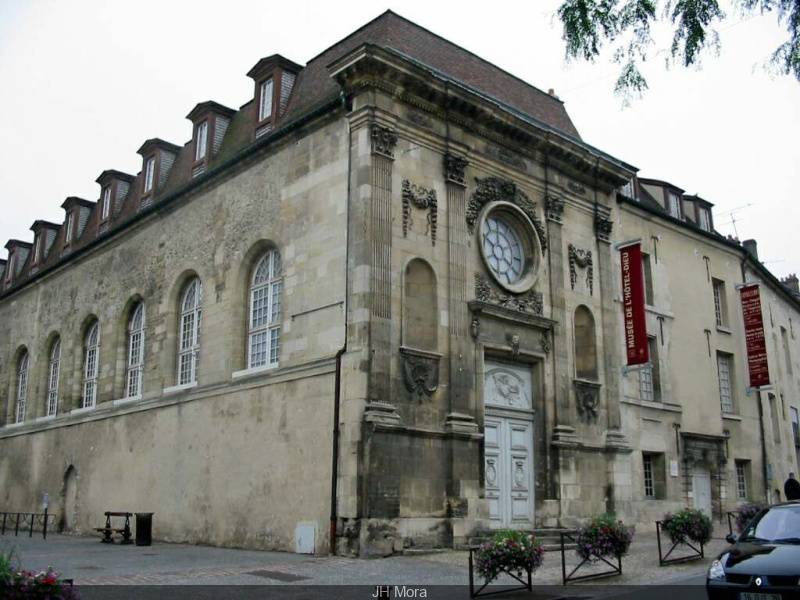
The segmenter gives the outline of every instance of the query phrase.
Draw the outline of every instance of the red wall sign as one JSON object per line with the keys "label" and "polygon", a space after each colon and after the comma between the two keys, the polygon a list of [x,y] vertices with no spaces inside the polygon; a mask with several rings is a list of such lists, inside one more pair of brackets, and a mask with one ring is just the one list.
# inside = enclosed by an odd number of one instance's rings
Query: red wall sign
{"label": "red wall sign", "polygon": [[649,354],[645,313],[645,293],[641,246],[637,243],[620,249],[622,273],[622,294],[624,318],[624,328],[626,353],[628,366],[649,363]]}
{"label": "red wall sign", "polygon": [[760,290],[758,285],[751,285],[740,288],[740,293],[745,333],[750,383],[750,387],[756,388],[770,384],[767,352],[760,298]]}

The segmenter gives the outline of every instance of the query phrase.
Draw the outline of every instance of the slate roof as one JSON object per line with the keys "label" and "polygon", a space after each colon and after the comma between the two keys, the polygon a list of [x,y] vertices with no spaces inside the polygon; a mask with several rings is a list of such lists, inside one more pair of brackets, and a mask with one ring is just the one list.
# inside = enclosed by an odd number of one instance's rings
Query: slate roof
{"label": "slate roof", "polygon": [[578,132],[560,100],[508,73],[468,51],[392,12],[388,11],[309,61],[298,77],[284,118],[291,120],[340,92],[339,87],[328,74],[326,66],[365,43],[391,48],[447,74],[453,78],[525,113],[575,138],[580,139]]}
{"label": "slate roof", "polygon": [[[328,65],[365,43],[388,48],[437,71],[497,101],[577,140],[585,146],[560,100],[536,88],[462,48],[390,11],[386,12],[312,59],[298,74],[286,109],[276,122],[274,134],[338,99],[341,89],[327,71]],[[106,231],[99,233],[99,203],[76,198],[77,203],[92,209],[88,221],[80,236],[76,233],[69,250],[70,256],[111,236],[151,209],[140,209],[144,175],[141,171],[130,178],[130,188],[119,209],[112,210]],[[268,143],[269,135],[254,141],[253,134],[256,118],[256,106],[252,98],[237,110],[225,109],[231,120],[219,151],[210,158],[206,173],[226,163],[250,148]],[[193,183],[191,175],[194,159],[191,140],[181,147],[151,138],[139,150],[140,154],[149,145],[160,142],[178,153],[164,186],[153,194],[151,208],[181,193]],[[60,227],[50,251],[40,261],[37,272],[41,274],[65,259],[64,249],[65,227]],[[4,289],[0,283],[0,297],[23,286],[36,274],[31,272],[32,257],[30,255],[11,285]],[[194,111],[209,104],[217,106],[212,100],[196,106]],[[202,181],[203,175],[194,181]]]}

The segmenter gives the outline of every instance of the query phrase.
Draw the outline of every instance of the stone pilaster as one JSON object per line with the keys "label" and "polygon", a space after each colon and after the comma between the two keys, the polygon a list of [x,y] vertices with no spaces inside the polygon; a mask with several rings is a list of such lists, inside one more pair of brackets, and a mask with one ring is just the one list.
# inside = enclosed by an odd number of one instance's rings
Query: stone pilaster
{"label": "stone pilaster", "polygon": [[[568,330],[564,279],[565,261],[562,234],[562,218],[565,206],[564,200],[549,194],[545,199],[545,209],[549,239],[548,252],[552,315],[552,319],[558,323],[558,330],[562,337]],[[552,361],[555,399],[555,422],[552,441],[562,444],[570,444],[576,441],[573,412],[570,399],[570,383],[568,347],[565,339],[561,338],[554,332],[550,357]]]}
{"label": "stone pilaster", "polygon": [[470,326],[467,301],[467,244],[469,239],[466,224],[466,181],[465,170],[468,164],[467,160],[462,157],[446,154],[444,160],[448,222],[449,279],[450,379],[450,402],[446,426],[448,430],[472,432],[478,430],[475,420],[474,373],[468,361],[470,340],[469,333]]}
{"label": "stone pilaster", "polygon": [[607,414],[606,446],[613,448],[627,448],[628,445],[621,430],[621,416],[619,382],[621,366],[617,359],[616,345],[618,341],[617,320],[615,313],[613,278],[616,272],[613,261],[611,239],[613,223],[609,215],[598,211],[595,217],[595,231],[598,242],[598,264],[601,304],[601,322],[603,333],[603,352]]}
{"label": "stone pilaster", "polygon": [[392,239],[392,171],[397,134],[391,129],[372,122],[370,127],[372,167],[369,236],[371,250],[370,255],[371,287],[370,354],[371,358],[367,413],[373,403],[379,403],[376,407],[382,415],[386,411],[382,408],[390,400],[391,330],[391,298],[392,278],[391,261]]}

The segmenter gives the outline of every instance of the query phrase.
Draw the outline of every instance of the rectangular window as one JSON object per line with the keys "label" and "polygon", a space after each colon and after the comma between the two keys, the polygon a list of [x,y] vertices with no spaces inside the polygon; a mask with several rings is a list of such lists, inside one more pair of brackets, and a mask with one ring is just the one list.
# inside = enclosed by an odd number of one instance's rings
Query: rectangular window
{"label": "rectangular window", "polygon": [[710,214],[707,209],[701,208],[699,211],[699,222],[701,229],[711,232]]}
{"label": "rectangular window", "polygon": [[155,158],[151,157],[146,164],[146,168],[144,189],[144,193],[147,193],[151,191],[153,187],[154,175]]}
{"label": "rectangular window", "polygon": [[660,377],[660,362],[658,354],[658,349],[657,338],[653,336],[648,336],[648,347],[650,358],[650,364],[642,366],[639,371],[639,381],[640,399],[651,402],[661,402]]}
{"label": "rectangular window", "polygon": [[732,356],[718,351],[717,356],[717,361],[719,390],[722,412],[727,413],[734,413],[732,390]]}
{"label": "rectangular window", "polygon": [[207,148],[208,126],[208,121],[205,121],[199,125],[197,129],[196,142],[196,153],[195,160],[199,161],[205,158]]}
{"label": "rectangular window", "polygon": [[665,458],[663,454],[658,453],[643,453],[644,494],[646,499],[664,499],[666,496],[666,483]]}
{"label": "rectangular window", "polygon": [[795,446],[800,446],[800,414],[797,408],[791,407],[791,420],[794,442]]}
{"label": "rectangular window", "polygon": [[653,477],[653,473],[652,456],[648,454],[643,455],[644,475],[644,480],[645,498],[655,498],[655,489]]}
{"label": "rectangular window", "polygon": [[72,240],[74,227],[74,213],[70,212],[67,216],[65,241],[65,244],[70,244]]}
{"label": "rectangular window", "polygon": [[270,78],[261,84],[260,89],[260,99],[259,118],[259,122],[271,117],[273,100],[273,80]]}
{"label": "rectangular window", "polygon": [[737,499],[742,500],[746,499],[748,496],[748,481],[749,461],[735,460],[736,476],[736,487]]}
{"label": "rectangular window", "polygon": [[33,264],[37,264],[39,259],[39,255],[40,251],[39,252],[40,242],[40,235],[37,233],[34,239],[33,254]]}
{"label": "rectangular window", "polygon": [[713,286],[714,305],[716,324],[719,327],[728,327],[728,322],[727,305],[725,291],[725,285],[723,281],[715,279],[712,280]]}
{"label": "rectangular window", "polygon": [[670,215],[676,218],[681,219],[681,200],[679,196],[670,192],[669,197],[669,211]]}
{"label": "rectangular window", "polygon": [[111,186],[105,188],[103,194],[101,220],[107,219],[110,213],[111,195]]}
{"label": "rectangular window", "polygon": [[644,274],[645,292],[645,304],[649,306],[654,306],[654,298],[653,283],[651,262],[650,255],[642,252],[643,274]]}

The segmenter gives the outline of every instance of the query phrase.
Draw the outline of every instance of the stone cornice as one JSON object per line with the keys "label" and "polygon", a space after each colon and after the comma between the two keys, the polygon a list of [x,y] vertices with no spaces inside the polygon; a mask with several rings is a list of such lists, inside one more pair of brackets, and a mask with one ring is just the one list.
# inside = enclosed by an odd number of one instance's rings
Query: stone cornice
{"label": "stone cornice", "polygon": [[551,164],[574,178],[610,193],[628,181],[635,174],[635,168],[615,159],[552,127],[518,111],[398,52],[369,44],[364,44],[328,66],[330,75],[340,84],[347,95],[352,97],[364,90],[379,90],[407,103],[413,103],[416,107],[458,124],[488,139],[500,138],[516,146],[525,146],[546,153]]}

